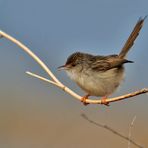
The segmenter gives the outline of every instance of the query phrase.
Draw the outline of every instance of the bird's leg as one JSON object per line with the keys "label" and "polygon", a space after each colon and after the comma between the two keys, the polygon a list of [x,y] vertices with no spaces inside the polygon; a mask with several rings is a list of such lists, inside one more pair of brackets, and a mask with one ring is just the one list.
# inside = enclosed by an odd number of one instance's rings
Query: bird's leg
{"label": "bird's leg", "polygon": [[90,104],[86,102],[86,101],[90,95],[88,94],[84,96],[81,98],[81,102],[85,105],[86,105]]}
{"label": "bird's leg", "polygon": [[109,102],[106,101],[106,100],[108,96],[103,96],[101,99],[101,104],[108,106],[109,106]]}

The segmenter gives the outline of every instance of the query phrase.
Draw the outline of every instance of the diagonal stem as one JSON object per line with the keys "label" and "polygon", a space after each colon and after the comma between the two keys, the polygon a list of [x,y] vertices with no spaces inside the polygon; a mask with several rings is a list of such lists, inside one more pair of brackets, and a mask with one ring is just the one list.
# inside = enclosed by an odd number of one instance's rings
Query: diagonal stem
{"label": "diagonal stem", "polygon": [[63,84],[54,76],[54,75],[45,64],[40,58],[36,55],[26,46],[19,41],[14,38],[6,33],[0,30],[0,34],[3,38],[4,37],[17,45],[21,48],[27,53],[41,66],[53,80],[61,85]]}

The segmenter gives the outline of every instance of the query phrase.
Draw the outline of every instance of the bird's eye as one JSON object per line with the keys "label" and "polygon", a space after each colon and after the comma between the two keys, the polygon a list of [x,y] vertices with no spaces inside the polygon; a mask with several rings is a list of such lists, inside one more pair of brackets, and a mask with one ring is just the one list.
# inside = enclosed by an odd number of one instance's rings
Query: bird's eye
{"label": "bird's eye", "polygon": [[75,67],[77,65],[73,63],[72,66],[73,67]]}

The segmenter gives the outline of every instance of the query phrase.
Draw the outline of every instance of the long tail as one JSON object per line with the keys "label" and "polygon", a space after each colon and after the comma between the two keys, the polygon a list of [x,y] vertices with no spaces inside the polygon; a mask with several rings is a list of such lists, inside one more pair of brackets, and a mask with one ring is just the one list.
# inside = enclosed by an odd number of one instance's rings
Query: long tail
{"label": "long tail", "polygon": [[127,41],[126,42],[121,51],[119,54],[120,59],[121,58],[124,58],[128,52],[129,50],[133,45],[135,40],[139,34],[142,27],[144,23],[144,19],[145,20],[147,16],[146,16],[143,18],[140,17],[135,26]]}

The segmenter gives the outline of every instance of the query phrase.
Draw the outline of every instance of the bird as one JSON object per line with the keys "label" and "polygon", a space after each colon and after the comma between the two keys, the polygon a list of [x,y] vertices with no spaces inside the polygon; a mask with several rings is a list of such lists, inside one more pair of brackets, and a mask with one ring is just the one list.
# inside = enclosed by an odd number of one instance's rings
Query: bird
{"label": "bird", "polygon": [[65,70],[68,75],[80,88],[86,92],[86,95],[81,98],[81,103],[82,101],[84,105],[86,105],[90,103],[86,103],[86,101],[90,95],[91,96],[101,97],[101,104],[107,105],[108,107],[109,103],[105,100],[107,100],[108,96],[112,95],[121,83],[124,77],[125,70],[124,69],[124,64],[128,63],[132,63],[134,62],[126,59],[127,54],[133,45],[135,40],[139,34],[142,27],[147,16],[143,17],[140,17],[137,22],[128,38],[125,43],[119,54],[105,55],[95,55],[87,53],[79,52],[75,52],[68,57],[65,64],[57,68],[60,70]]}

